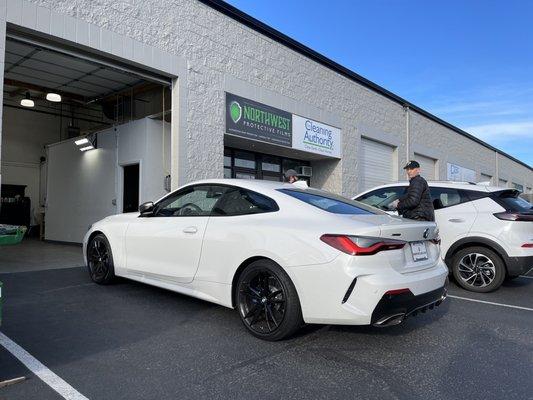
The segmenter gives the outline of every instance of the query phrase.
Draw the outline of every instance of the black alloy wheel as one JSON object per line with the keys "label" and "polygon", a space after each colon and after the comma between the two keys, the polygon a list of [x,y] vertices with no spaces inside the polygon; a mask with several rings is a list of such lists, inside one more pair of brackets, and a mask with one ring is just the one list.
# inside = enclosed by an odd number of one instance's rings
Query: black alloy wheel
{"label": "black alloy wheel", "polygon": [[89,241],[87,248],[87,263],[90,277],[95,283],[102,284],[107,284],[112,282],[115,277],[114,273],[113,256],[112,258],[111,248],[107,239],[103,234],[98,234]]}
{"label": "black alloy wheel", "polygon": [[268,340],[279,340],[291,335],[302,325],[302,319],[299,301],[295,288],[290,279],[282,268],[270,260],[259,260],[249,265],[243,272],[238,280],[236,301],[238,310],[242,321],[246,327],[254,336]]}

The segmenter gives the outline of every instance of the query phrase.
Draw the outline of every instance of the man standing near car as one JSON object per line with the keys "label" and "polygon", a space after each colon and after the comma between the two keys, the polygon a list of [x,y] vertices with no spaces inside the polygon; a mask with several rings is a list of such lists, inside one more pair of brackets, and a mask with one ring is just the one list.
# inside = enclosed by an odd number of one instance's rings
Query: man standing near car
{"label": "man standing near car", "polygon": [[422,221],[435,221],[434,210],[433,204],[430,195],[429,187],[427,182],[420,174],[420,165],[417,161],[411,160],[403,167],[409,179],[409,185],[405,194],[391,204],[391,206],[396,208],[402,217]]}

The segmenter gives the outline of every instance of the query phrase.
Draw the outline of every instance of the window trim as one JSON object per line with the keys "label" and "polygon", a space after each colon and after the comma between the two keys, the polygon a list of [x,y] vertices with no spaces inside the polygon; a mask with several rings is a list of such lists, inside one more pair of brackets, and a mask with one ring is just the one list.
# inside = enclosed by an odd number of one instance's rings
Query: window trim
{"label": "window trim", "polygon": [[[213,186],[225,186],[225,185],[214,183],[202,183],[198,184],[193,184],[186,186],[168,194],[155,203],[154,202],[154,214],[149,217],[159,218],[194,217],[211,217],[212,208],[208,215],[183,215],[161,216],[157,216],[155,213],[157,211],[157,205],[170,197],[174,195],[178,196],[187,191],[191,189],[196,187]],[[216,205],[216,201],[213,207]]]}
{"label": "window trim", "polygon": [[210,212],[209,215],[203,215],[171,216],[167,216],[157,217],[156,215],[152,215],[149,217],[160,218],[189,217],[228,217],[250,215],[264,214],[269,213],[277,212],[281,209],[278,204],[275,200],[268,196],[262,193],[240,186],[230,184],[218,183],[202,183],[198,184],[192,184],[181,188],[175,191],[168,194],[159,200],[154,204],[154,210],[157,205],[168,198],[173,195],[178,195],[182,192],[198,186],[214,186],[225,187],[229,189],[234,189],[245,190],[256,194],[262,196],[266,198],[274,203],[276,209],[272,211],[267,211],[259,213],[234,214],[230,215],[225,215],[213,214],[213,210],[217,204],[220,199],[217,200]]}
{"label": "window trim", "polygon": [[209,217],[230,217],[243,216],[256,215],[272,213],[279,212],[280,208],[278,204],[275,200],[268,196],[262,193],[249,189],[240,186],[225,184],[220,184],[220,186],[224,186],[230,188],[247,191],[256,194],[265,198],[272,202],[275,206],[275,209],[271,211],[266,211],[258,213],[243,213],[227,215],[217,214],[213,214],[213,210],[216,208],[217,204],[220,199],[216,202],[211,211]]}

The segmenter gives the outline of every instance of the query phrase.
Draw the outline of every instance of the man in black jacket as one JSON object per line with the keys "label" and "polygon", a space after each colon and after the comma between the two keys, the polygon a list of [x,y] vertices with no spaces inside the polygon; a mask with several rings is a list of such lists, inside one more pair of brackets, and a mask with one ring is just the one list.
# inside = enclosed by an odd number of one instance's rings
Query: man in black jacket
{"label": "man in black jacket", "polygon": [[404,168],[410,181],[406,193],[399,198],[394,204],[402,217],[416,220],[427,221],[435,221],[434,209],[430,194],[429,187],[426,180],[420,176],[420,164],[416,161],[411,160],[407,163]]}

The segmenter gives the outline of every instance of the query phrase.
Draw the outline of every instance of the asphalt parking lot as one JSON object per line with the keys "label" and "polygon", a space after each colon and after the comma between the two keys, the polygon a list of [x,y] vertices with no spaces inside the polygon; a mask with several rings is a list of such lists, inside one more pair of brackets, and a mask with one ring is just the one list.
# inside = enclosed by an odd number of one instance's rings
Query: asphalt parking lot
{"label": "asphalt parking lot", "polygon": [[[487,295],[475,295],[451,285],[450,293],[455,296],[523,307],[515,308],[451,298],[436,310],[407,320],[403,325],[382,329],[367,327],[309,326],[293,339],[275,343],[261,341],[247,334],[235,311],[167,291],[128,281],[105,287],[92,284],[84,268],[72,268],[0,274],[0,279],[4,284],[4,305],[1,332],[24,349],[88,399],[154,399],[225,398],[294,399],[335,398],[392,399],[533,399],[533,279],[523,277],[507,283],[498,291]],[[22,383],[0,388],[0,399],[62,399],[59,395],[33,374],[10,353],[0,345],[0,381],[20,376],[28,377]]]}

